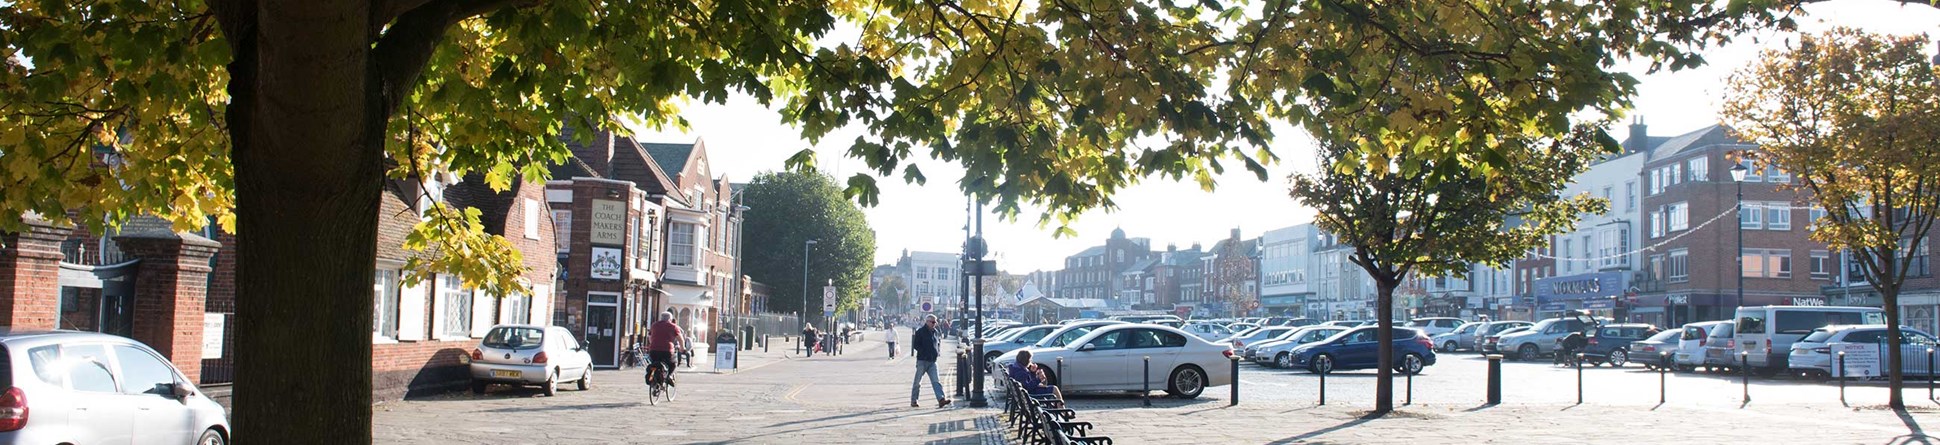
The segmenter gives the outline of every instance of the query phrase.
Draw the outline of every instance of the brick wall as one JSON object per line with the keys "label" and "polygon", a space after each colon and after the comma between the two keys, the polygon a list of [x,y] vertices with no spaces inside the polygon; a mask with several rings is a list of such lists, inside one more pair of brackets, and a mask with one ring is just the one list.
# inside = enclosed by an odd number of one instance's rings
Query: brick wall
{"label": "brick wall", "polygon": [[58,246],[68,232],[46,221],[31,218],[25,221],[27,230],[19,233],[0,234],[0,321],[15,329],[51,329],[55,327],[60,291],[58,282],[59,264],[62,257]]}
{"label": "brick wall", "polygon": [[146,344],[169,359],[191,381],[200,381],[202,362],[205,300],[208,285],[209,261],[220,245],[199,236],[160,231],[124,234],[114,238],[126,254],[142,260],[138,265],[134,296],[133,338]]}

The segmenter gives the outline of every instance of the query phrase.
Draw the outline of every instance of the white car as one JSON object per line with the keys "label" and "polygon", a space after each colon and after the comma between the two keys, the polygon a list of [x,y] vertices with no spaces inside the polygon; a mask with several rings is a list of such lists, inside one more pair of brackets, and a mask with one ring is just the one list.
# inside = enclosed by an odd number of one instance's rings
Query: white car
{"label": "white car", "polygon": [[1283,326],[1259,327],[1249,331],[1235,334],[1219,341],[1232,347],[1237,351],[1242,350],[1252,344],[1274,340],[1298,328]]}
{"label": "white car", "polygon": [[1221,324],[1212,322],[1191,322],[1180,327],[1181,330],[1207,340],[1215,340],[1232,335],[1231,331]]}
{"label": "white car", "polygon": [[[1885,358],[1883,354],[1888,350],[1885,346],[1887,331],[1885,324],[1866,325],[1835,325],[1818,328],[1804,338],[1792,344],[1789,354],[1789,374],[1822,378],[1827,378],[1845,374],[1833,372],[1838,365],[1835,353],[1847,344],[1858,344],[1871,345],[1871,351],[1878,353],[1879,366],[1873,367],[1883,373]],[[1902,326],[1900,330],[1902,341],[1902,372],[1909,376],[1924,374],[1925,358],[1916,354],[1935,345],[1935,338],[1926,332],[1913,328]],[[1852,375],[1861,375],[1855,368]]]}
{"label": "white car", "polygon": [[492,326],[478,347],[471,351],[470,373],[473,393],[483,393],[490,384],[531,385],[541,386],[547,396],[556,395],[558,384],[563,381],[573,381],[581,391],[591,388],[593,367],[590,355],[575,337],[564,327],[512,324]]}
{"label": "white car", "polygon": [[1706,349],[1714,330],[1723,327],[1729,330],[1731,321],[1711,321],[1709,322],[1698,322],[1685,324],[1682,328],[1682,333],[1679,338],[1673,359],[1677,370],[1690,370],[1705,365]]}
{"label": "white car", "polygon": [[1430,337],[1454,331],[1466,322],[1458,318],[1448,317],[1425,317],[1423,318],[1417,318],[1409,321],[1403,327],[1412,328],[1425,333]]}
{"label": "white car", "polygon": [[[1034,348],[1032,361],[1045,367],[1048,380],[1066,391],[1141,391],[1147,388],[1160,389],[1177,398],[1189,399],[1197,397],[1207,388],[1232,384],[1231,349],[1174,328],[1147,324],[1117,324],[1098,327],[1063,347]],[[1007,365],[1014,362],[1016,353],[1010,352],[999,358],[998,363]]]}
{"label": "white car", "polygon": [[203,394],[168,361],[147,346],[128,338],[100,333],[69,331],[22,331],[0,332],[0,364],[5,364],[7,377],[0,396],[0,443],[44,444],[147,443],[221,445],[230,441],[225,408]]}
{"label": "white car", "polygon": [[1309,326],[1290,333],[1277,341],[1260,343],[1257,348],[1252,350],[1253,360],[1259,364],[1281,368],[1289,368],[1293,366],[1291,351],[1300,346],[1329,338],[1350,328],[1334,326]]}
{"label": "white car", "polygon": [[1034,344],[1062,326],[1058,325],[1038,325],[1014,329],[1006,333],[1006,335],[988,342],[984,346],[984,355],[986,363],[994,360],[1005,353]]}

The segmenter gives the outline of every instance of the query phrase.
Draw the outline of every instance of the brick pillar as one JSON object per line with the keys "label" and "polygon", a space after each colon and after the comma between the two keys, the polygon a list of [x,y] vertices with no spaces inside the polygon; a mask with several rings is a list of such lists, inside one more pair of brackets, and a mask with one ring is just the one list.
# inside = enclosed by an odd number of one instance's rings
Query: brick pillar
{"label": "brick pillar", "polygon": [[30,216],[24,219],[25,230],[18,233],[0,233],[0,322],[17,330],[28,329],[55,329],[60,295],[59,264],[63,257],[59,246],[69,231],[49,222]]}
{"label": "brick pillar", "polygon": [[135,310],[133,322],[133,338],[146,344],[165,356],[192,382],[199,381],[202,361],[203,325],[211,259],[221,244],[193,234],[181,234],[164,231],[148,231],[115,237],[123,253],[140,260],[135,277]]}

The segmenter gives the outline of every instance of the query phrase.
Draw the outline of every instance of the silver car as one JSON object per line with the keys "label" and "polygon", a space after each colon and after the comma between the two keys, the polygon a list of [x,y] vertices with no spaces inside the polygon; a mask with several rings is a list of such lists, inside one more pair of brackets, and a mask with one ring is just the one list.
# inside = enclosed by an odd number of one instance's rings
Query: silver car
{"label": "silver car", "polygon": [[1291,351],[1300,346],[1329,338],[1336,334],[1349,330],[1350,328],[1334,326],[1308,326],[1290,333],[1277,342],[1262,342],[1254,353],[1254,361],[1260,364],[1274,367],[1285,368],[1291,367],[1293,362]]}
{"label": "silver car", "polygon": [[0,443],[62,443],[85,444],[108,443],[158,443],[218,445],[228,443],[229,426],[224,408],[200,392],[168,361],[149,347],[124,337],[97,333],[68,331],[0,331],[0,345],[9,361],[6,391],[0,394]]}
{"label": "silver car", "polygon": [[471,353],[470,371],[473,393],[483,393],[489,384],[533,385],[540,386],[548,396],[556,395],[558,383],[572,380],[580,391],[590,389],[592,382],[592,361],[582,344],[564,327],[508,324],[493,326],[481,342]]}
{"label": "silver car", "polygon": [[1431,337],[1440,352],[1454,352],[1458,350],[1472,348],[1475,344],[1474,340],[1476,336],[1477,329],[1486,325],[1486,322],[1472,322],[1462,324],[1453,331],[1435,335]]}

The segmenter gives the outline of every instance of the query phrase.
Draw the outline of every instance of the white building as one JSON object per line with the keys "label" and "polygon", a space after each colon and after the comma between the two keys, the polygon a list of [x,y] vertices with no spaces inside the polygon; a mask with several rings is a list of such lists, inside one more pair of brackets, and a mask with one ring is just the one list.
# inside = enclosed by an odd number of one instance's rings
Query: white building
{"label": "white building", "polygon": [[911,251],[906,250],[898,262],[897,267],[908,286],[909,304],[913,307],[920,307],[921,303],[928,300],[940,308],[960,306],[961,293],[961,261],[958,253],[950,253]]}
{"label": "white building", "polygon": [[1259,280],[1260,304],[1271,314],[1292,313],[1305,316],[1307,300],[1314,296],[1314,289],[1309,280],[1315,270],[1314,249],[1318,236],[1318,230],[1310,223],[1266,231],[1262,236]]}

